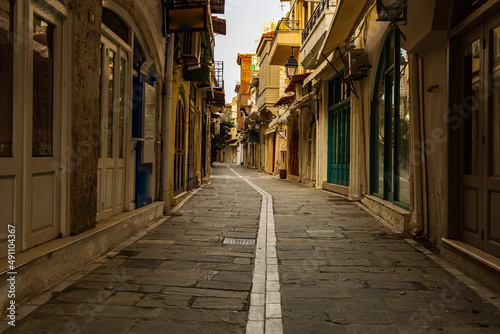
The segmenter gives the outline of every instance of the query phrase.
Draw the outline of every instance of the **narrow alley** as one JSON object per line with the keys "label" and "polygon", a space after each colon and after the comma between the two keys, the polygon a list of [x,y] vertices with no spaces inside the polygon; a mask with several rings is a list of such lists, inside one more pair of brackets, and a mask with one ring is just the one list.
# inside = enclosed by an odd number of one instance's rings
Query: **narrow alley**
{"label": "narrow alley", "polygon": [[9,333],[301,333],[500,333],[500,302],[496,296],[459,272],[417,242],[393,231],[384,221],[369,214],[358,204],[332,193],[277,178],[236,165],[213,164],[212,181],[164,217],[91,264],[66,279],[50,290],[21,305],[18,311],[16,326],[10,328],[4,320],[1,328]]}

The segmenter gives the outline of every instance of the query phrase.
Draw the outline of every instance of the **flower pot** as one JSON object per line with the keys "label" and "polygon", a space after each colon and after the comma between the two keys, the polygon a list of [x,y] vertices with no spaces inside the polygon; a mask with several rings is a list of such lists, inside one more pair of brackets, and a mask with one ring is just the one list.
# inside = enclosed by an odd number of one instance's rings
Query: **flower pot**
{"label": "flower pot", "polygon": [[287,172],[286,169],[280,169],[279,171],[280,179],[286,179]]}

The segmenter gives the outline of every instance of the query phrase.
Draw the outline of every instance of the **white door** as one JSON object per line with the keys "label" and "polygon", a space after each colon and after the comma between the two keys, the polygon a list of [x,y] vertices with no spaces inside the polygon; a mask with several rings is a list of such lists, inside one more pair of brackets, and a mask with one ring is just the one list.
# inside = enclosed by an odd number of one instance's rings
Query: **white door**
{"label": "white door", "polygon": [[127,85],[127,54],[117,45],[105,37],[102,37],[101,49],[102,55],[101,78],[101,105],[99,145],[98,174],[98,191],[97,220],[99,221],[124,211],[125,189],[125,143],[124,139],[126,134],[125,117],[126,102],[125,93]]}
{"label": "white door", "polygon": [[57,237],[60,233],[60,224],[61,184],[57,168],[60,166],[61,156],[60,138],[61,134],[61,82],[60,78],[61,72],[62,56],[60,49],[56,49],[57,41],[61,40],[60,21],[52,15],[47,14],[45,10],[34,5],[33,24],[33,47],[32,59],[29,63],[28,68],[32,74],[32,98],[27,110],[31,110],[31,114],[26,118],[26,123],[31,125],[26,128],[32,130],[24,135],[28,140],[25,144],[28,172],[25,196],[28,210],[26,213],[24,234],[26,249]]}
{"label": "white door", "polygon": [[[39,5],[32,2],[15,3],[2,0],[2,11],[9,12],[0,19],[0,35],[2,59],[1,100],[0,109],[0,211],[2,233],[7,230],[7,224],[16,226],[17,246],[18,250],[24,250],[58,237],[61,232],[61,140],[62,50],[62,20]],[[27,36],[25,47],[11,44],[6,32],[11,29],[13,34]],[[5,234],[0,234],[0,250],[6,249]],[[16,23],[21,16],[27,21],[24,25]],[[2,251],[0,258],[8,254]]]}

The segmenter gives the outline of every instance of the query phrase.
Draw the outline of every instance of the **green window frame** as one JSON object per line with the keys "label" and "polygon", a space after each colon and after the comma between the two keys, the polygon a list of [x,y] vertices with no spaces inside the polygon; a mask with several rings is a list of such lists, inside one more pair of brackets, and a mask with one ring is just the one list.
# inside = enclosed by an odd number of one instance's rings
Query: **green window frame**
{"label": "green window frame", "polygon": [[330,80],[328,84],[328,156],[327,182],[344,186],[349,186],[350,178],[350,91],[346,84],[342,81],[343,71],[341,73]]}
{"label": "green window frame", "polygon": [[402,41],[399,32],[393,29],[388,34],[384,42],[378,65],[371,106],[370,151],[370,191],[372,195],[392,202],[408,211],[410,207],[410,173],[409,150],[409,131],[410,127],[409,108],[409,91],[408,54],[401,46]]}

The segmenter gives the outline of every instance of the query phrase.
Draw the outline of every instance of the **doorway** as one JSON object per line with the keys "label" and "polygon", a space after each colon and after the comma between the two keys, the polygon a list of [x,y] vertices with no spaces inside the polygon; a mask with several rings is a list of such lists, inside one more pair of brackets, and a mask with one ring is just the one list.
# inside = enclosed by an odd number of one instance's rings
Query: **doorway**
{"label": "doorway", "polygon": [[484,22],[462,36],[459,42],[460,54],[459,63],[459,96],[461,116],[460,122],[450,122],[450,126],[458,129],[458,197],[456,201],[460,211],[458,218],[458,235],[459,239],[473,246],[498,257],[500,256],[500,16]]}
{"label": "doorway", "polygon": [[101,107],[100,120],[100,129],[98,149],[99,153],[97,180],[98,192],[97,221],[103,220],[124,211],[125,191],[125,144],[124,140],[125,132],[125,110],[127,74],[128,58],[121,46],[102,35],[101,40],[101,88],[100,103]]}

